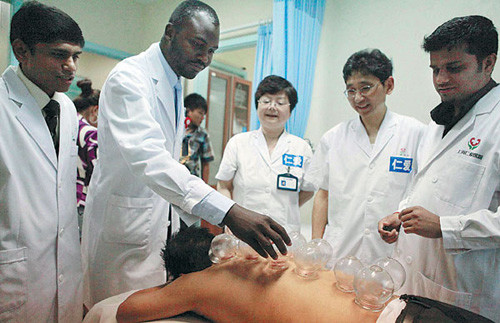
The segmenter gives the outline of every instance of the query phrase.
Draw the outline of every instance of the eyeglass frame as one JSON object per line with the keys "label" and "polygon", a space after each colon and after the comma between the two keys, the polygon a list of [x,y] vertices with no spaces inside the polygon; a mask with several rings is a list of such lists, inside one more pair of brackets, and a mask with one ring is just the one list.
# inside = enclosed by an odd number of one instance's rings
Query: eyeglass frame
{"label": "eyeglass frame", "polygon": [[281,103],[275,100],[268,100],[270,101],[266,103],[261,101],[261,99],[260,99],[256,101],[264,107],[262,108],[267,108],[271,106],[273,102],[276,107],[282,107],[289,106],[292,104],[288,103]]}
{"label": "eyeglass frame", "polygon": [[[343,91],[344,95],[349,99],[354,99],[357,93],[364,97],[371,95],[372,93],[371,91],[376,88],[379,84],[382,84],[383,85],[385,81],[380,81],[373,85],[366,85],[362,87],[359,89],[347,89]],[[366,89],[367,87],[366,93],[361,92]],[[349,94],[352,93],[352,94],[350,97]]]}

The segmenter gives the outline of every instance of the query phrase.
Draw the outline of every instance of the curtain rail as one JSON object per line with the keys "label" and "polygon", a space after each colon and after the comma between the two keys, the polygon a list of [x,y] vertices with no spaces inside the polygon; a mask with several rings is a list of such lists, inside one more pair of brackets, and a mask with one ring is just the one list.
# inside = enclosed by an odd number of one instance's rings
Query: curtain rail
{"label": "curtain rail", "polygon": [[261,20],[257,22],[247,24],[231,28],[224,30],[220,32],[221,35],[224,34],[230,33],[246,29],[248,29],[262,25],[272,22],[271,18],[267,20]]}

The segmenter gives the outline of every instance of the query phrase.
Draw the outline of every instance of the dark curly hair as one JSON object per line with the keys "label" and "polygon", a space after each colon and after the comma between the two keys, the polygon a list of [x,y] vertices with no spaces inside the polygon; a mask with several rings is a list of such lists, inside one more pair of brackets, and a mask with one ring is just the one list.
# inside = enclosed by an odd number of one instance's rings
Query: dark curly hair
{"label": "dark curly hair", "polygon": [[485,17],[476,15],[471,16],[457,17],[444,23],[435,30],[431,35],[424,37],[423,48],[426,52],[431,52],[440,50],[446,48],[452,48],[464,44],[466,45],[466,51],[470,54],[475,56],[480,64],[484,58],[493,53],[497,55],[498,49],[498,33],[491,20]]}
{"label": "dark curly hair", "polygon": [[182,274],[200,271],[213,265],[208,255],[210,248],[211,242],[214,237],[206,228],[192,226],[184,228],[177,232],[161,251],[161,255],[164,261],[165,268],[169,279],[174,280],[178,278]]}
{"label": "dark curly hair", "polygon": [[391,75],[392,77],[393,68],[391,60],[383,53],[378,49],[364,49],[353,54],[349,57],[343,68],[343,76],[345,83],[349,77],[356,73],[360,73],[364,75],[372,75],[378,78],[383,84]]}

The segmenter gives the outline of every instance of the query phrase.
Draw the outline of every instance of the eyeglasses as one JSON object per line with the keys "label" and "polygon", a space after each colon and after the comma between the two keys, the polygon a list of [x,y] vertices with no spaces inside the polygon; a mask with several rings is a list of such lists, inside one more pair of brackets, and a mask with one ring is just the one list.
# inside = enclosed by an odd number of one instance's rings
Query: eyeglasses
{"label": "eyeglasses", "polygon": [[356,90],[357,89],[346,89],[344,92],[345,96],[350,99],[353,99],[356,95],[356,93],[358,93],[362,96],[367,96],[373,93],[374,89],[378,86],[379,83],[378,83],[374,85],[366,85]]}
{"label": "eyeglasses", "polygon": [[257,101],[263,108],[267,108],[273,104],[273,103],[278,107],[284,107],[290,105],[290,103],[286,103],[282,101],[275,101],[267,99],[261,99]]}

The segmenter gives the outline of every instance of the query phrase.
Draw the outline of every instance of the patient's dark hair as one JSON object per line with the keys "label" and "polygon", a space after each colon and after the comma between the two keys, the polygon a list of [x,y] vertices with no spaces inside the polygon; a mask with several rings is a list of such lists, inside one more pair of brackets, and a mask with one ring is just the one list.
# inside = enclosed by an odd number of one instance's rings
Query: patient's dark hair
{"label": "patient's dark hair", "polygon": [[211,242],[214,236],[205,228],[193,226],[182,229],[171,238],[166,245],[161,254],[164,261],[167,277],[171,280],[177,279],[180,275],[200,271],[213,265],[208,255],[210,248]]}

